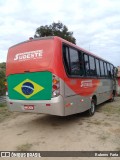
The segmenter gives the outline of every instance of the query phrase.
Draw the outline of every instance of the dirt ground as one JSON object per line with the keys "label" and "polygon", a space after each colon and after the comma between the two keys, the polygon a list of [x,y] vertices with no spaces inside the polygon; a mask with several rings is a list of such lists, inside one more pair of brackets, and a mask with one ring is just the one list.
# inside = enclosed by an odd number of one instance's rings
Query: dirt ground
{"label": "dirt ground", "polygon": [[[7,111],[6,107],[1,105],[0,110],[0,151],[26,151],[24,150],[31,151],[120,151],[120,97],[116,97],[114,102],[106,102],[100,105],[96,108],[96,112],[94,116],[88,117],[86,113],[78,114],[66,117],[61,117],[41,114],[21,113],[15,113],[17,112],[12,113]],[[74,159],[81,159],[79,158],[71,158]],[[82,158],[83,160],[89,158]],[[59,157],[54,159],[60,159]],[[64,159],[70,159],[69,157]],[[107,159],[109,158],[101,158],[103,159]],[[98,159],[96,158],[90,158],[93,159]],[[118,158],[113,158],[116,159]]]}

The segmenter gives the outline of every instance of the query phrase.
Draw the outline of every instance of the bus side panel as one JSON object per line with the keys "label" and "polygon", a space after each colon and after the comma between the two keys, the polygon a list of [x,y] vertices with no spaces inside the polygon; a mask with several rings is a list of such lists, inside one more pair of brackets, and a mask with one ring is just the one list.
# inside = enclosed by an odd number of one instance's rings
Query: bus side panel
{"label": "bus side panel", "polygon": [[86,97],[81,96],[78,94],[77,94],[68,87],[66,83],[65,86],[65,115],[69,115],[77,113],[83,112],[89,109],[91,104],[90,96],[86,96]]}
{"label": "bus side panel", "polygon": [[101,79],[100,82],[100,84],[96,91],[97,97],[97,104],[103,103],[104,102],[108,100],[109,100],[113,90],[113,80],[109,79]]}

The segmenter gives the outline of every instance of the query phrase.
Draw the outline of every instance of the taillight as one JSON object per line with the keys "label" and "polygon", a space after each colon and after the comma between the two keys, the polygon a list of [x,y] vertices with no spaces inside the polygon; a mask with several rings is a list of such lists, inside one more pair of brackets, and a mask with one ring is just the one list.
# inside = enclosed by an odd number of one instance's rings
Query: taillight
{"label": "taillight", "polygon": [[6,92],[6,96],[8,96],[8,86],[6,81],[5,84],[4,82]]}
{"label": "taillight", "polygon": [[52,82],[52,97],[56,97],[60,95],[60,79],[55,75],[53,75]]}

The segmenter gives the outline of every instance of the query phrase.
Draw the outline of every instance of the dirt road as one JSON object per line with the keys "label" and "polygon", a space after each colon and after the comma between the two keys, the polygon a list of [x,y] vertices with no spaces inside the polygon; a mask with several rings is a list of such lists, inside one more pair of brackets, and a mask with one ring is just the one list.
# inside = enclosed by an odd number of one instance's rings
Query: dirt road
{"label": "dirt road", "polygon": [[88,117],[85,113],[73,115],[68,117],[62,117],[46,115],[42,114],[20,113],[10,113],[5,109],[1,105],[0,110],[2,117],[0,117],[0,151],[9,150],[13,150],[22,151],[26,150],[35,151],[55,151],[53,150],[62,151],[93,151],[120,151],[120,97],[117,97],[114,102],[107,102],[97,107],[95,115],[92,117]]}

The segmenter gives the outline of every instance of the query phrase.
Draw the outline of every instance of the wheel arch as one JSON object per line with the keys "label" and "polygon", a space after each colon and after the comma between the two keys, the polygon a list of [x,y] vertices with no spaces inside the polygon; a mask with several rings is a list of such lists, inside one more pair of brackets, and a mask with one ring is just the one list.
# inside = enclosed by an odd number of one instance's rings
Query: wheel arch
{"label": "wheel arch", "polygon": [[92,96],[92,100],[94,100],[96,106],[97,104],[97,97],[98,96],[94,95]]}
{"label": "wheel arch", "polygon": [[113,90],[112,94],[115,96],[116,94],[116,90]]}

